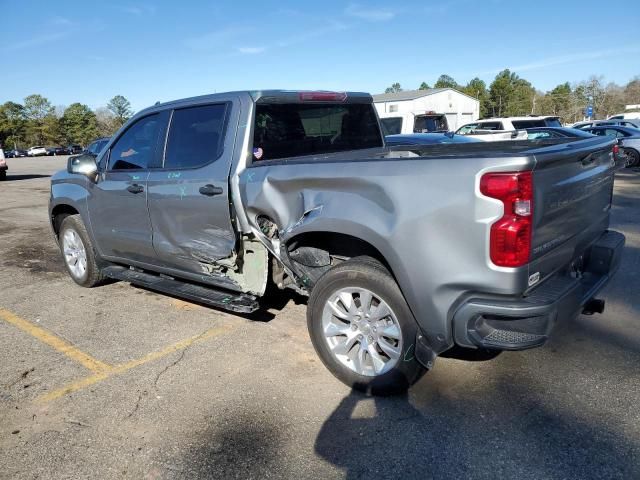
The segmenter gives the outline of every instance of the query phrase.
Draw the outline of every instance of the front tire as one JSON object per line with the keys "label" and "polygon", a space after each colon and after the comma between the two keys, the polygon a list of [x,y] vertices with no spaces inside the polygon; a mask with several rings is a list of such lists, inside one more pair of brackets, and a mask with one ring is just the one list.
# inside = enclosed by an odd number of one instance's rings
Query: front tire
{"label": "front tire", "polygon": [[81,219],[80,215],[70,215],[63,219],[59,233],[59,242],[64,263],[68,273],[71,277],[78,285],[89,288],[98,285],[104,280],[97,262],[97,256],[85,226]]}
{"label": "front tire", "polygon": [[415,341],[418,330],[416,322],[397,284],[386,268],[378,262],[368,257],[358,257],[337,265],[322,276],[313,289],[308,302],[307,315],[308,330],[315,349],[322,361],[332,374],[348,386],[375,395],[389,395],[403,392],[420,379],[426,370],[415,358]]}

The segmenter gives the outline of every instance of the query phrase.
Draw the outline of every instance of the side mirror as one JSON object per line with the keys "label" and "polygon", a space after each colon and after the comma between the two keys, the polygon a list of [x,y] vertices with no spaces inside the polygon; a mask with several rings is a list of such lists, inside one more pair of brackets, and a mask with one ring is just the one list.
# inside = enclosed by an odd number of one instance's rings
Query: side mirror
{"label": "side mirror", "polygon": [[81,155],[76,157],[72,157],[68,159],[67,171],[72,174],[79,174],[84,175],[93,181],[95,178],[98,170],[95,157],[90,155]]}

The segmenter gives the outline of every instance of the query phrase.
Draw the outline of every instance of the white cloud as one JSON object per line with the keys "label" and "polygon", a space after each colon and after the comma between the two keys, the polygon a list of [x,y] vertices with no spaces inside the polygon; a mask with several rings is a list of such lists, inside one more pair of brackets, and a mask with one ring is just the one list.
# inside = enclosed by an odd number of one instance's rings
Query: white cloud
{"label": "white cloud", "polygon": [[258,54],[264,52],[266,49],[266,47],[241,47],[237,48],[237,51],[242,54]]}
{"label": "white cloud", "polygon": [[303,33],[282,39],[275,44],[279,47],[286,47],[307,41],[308,40],[320,37],[333,32],[346,30],[350,28],[350,26],[341,22],[335,21],[331,21],[328,26],[309,30]]}
{"label": "white cloud", "polygon": [[33,37],[27,40],[10,44],[6,44],[2,47],[0,47],[0,51],[12,51],[24,49],[38,46],[47,44],[68,36],[70,32],[64,31],[62,32],[56,32],[48,34],[45,34]]}
{"label": "white cloud", "polygon": [[57,26],[70,26],[74,23],[71,20],[65,17],[55,15],[49,21],[50,24]]}
{"label": "white cloud", "polygon": [[564,55],[560,56],[550,57],[536,61],[517,65],[506,66],[479,73],[481,74],[496,74],[507,68],[512,71],[518,72],[542,69],[554,66],[567,64],[607,57],[618,56],[624,54],[636,53],[640,52],[640,47],[632,47],[628,48],[600,50],[588,52],[582,52]]}
{"label": "white cloud", "polygon": [[223,29],[188,38],[184,42],[185,45],[194,50],[205,50],[218,49],[223,46],[231,40],[246,34],[252,30],[246,27],[228,27]]}
{"label": "white cloud", "polygon": [[395,12],[387,8],[376,8],[359,5],[361,4],[351,3],[345,10],[345,15],[372,22],[388,21],[392,19],[396,16]]}
{"label": "white cloud", "polygon": [[122,6],[121,9],[123,12],[138,16],[147,15],[152,15],[156,13],[156,7],[153,5],[130,5],[126,6]]}

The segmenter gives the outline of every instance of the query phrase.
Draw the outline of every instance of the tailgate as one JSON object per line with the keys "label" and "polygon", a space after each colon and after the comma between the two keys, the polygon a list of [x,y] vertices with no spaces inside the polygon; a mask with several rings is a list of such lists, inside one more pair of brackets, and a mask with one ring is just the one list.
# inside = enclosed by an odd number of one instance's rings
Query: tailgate
{"label": "tailgate", "polygon": [[572,142],[540,149],[535,151],[536,165],[534,171],[534,220],[530,272],[540,272],[540,278],[569,265],[585,251],[608,227],[616,166],[612,151],[615,141],[607,138],[596,138]]}

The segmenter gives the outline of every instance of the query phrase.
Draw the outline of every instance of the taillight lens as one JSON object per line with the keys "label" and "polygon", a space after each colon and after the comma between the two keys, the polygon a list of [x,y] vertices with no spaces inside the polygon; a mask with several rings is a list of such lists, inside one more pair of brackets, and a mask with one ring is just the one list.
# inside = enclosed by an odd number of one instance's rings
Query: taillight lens
{"label": "taillight lens", "polygon": [[482,176],[480,183],[480,190],[483,195],[500,200],[504,206],[504,215],[491,226],[490,237],[490,258],[495,265],[506,267],[517,267],[528,264],[530,257],[532,230],[533,200],[533,176],[531,171],[511,172],[489,173]]}
{"label": "taillight lens", "polygon": [[320,101],[339,102],[343,102],[346,100],[347,96],[346,92],[300,92],[299,95],[300,101]]}
{"label": "taillight lens", "polygon": [[618,144],[614,144],[612,148],[612,152],[616,157],[619,153],[619,146]]}

